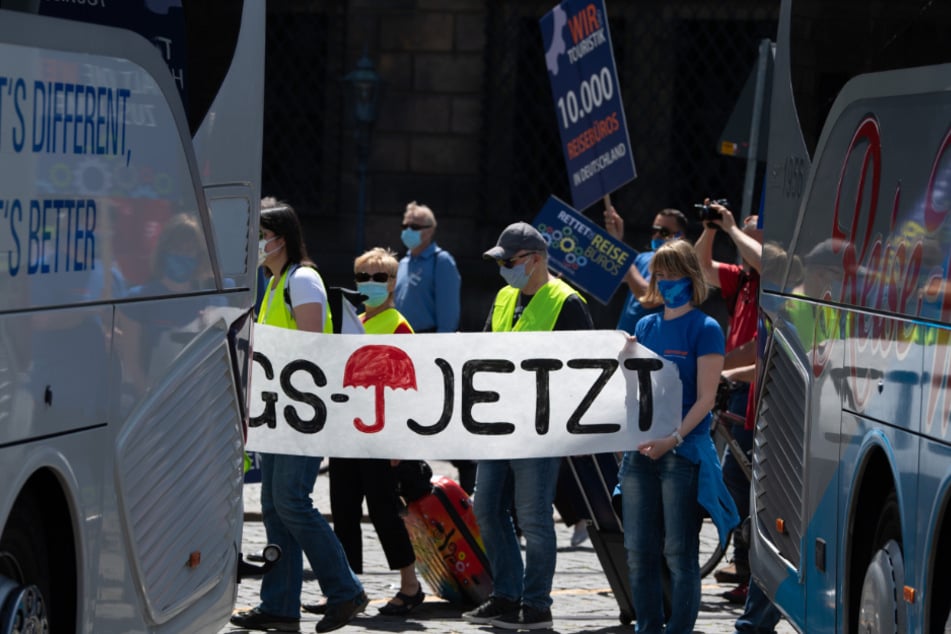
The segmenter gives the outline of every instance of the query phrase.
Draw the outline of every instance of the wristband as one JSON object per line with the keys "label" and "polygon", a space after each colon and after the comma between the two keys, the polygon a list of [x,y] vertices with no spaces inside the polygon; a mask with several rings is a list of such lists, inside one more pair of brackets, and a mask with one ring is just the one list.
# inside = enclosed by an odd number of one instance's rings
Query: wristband
{"label": "wristband", "polygon": [[678,430],[674,430],[674,431],[671,435],[675,440],[675,447],[678,447],[682,445],[684,441],[684,439]]}

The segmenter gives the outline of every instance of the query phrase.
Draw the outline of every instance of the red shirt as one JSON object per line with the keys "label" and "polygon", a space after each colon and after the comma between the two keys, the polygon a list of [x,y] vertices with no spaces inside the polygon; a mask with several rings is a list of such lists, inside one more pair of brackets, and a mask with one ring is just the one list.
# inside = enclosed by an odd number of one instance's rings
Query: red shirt
{"label": "red shirt", "polygon": [[755,338],[757,330],[758,310],[758,294],[760,278],[759,273],[754,270],[746,274],[740,266],[716,262],[721,292],[726,302],[730,315],[730,320],[725,349],[726,353]]}

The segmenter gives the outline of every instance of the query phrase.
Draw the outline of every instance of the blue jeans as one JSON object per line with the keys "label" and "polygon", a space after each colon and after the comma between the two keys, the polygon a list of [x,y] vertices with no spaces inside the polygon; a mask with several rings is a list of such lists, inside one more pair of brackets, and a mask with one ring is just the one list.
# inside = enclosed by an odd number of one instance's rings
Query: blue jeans
{"label": "blue jeans", "polygon": [[317,457],[265,454],[261,455],[262,486],[261,499],[262,511],[268,542],[280,546],[282,553],[280,560],[262,579],[260,610],[272,615],[297,618],[300,614],[300,596],[302,584],[303,562],[302,553],[306,554],[323,593],[331,604],[341,603],[353,599],[363,591],[362,586],[350,568],[342,547],[329,524],[314,506],[311,497],[322,459]]}
{"label": "blue jeans", "polygon": [[[620,472],[624,534],[636,622],[635,632],[639,634],[690,634],[696,621],[700,602],[699,541],[700,513],[697,499],[699,466],[671,451],[655,461],[636,452],[628,452],[624,457]],[[662,580],[663,557],[670,571],[672,596],[674,601],[671,617],[665,629]]]}
{"label": "blue jeans", "polygon": [[[536,609],[546,609],[552,605],[551,590],[556,561],[557,545],[552,509],[561,458],[536,458],[529,459],[480,461],[477,470],[474,511],[485,546],[493,577],[493,596],[511,600]],[[511,512],[514,504],[519,526],[526,541],[526,554],[523,562]]]}
{"label": "blue jeans", "polygon": [[[731,448],[727,447],[723,460],[722,466],[724,482],[737,507],[741,520],[749,516],[750,492],[750,482],[746,477],[732,452]],[[749,460],[751,454],[753,439],[753,430],[745,430],[745,423],[732,423],[731,428],[731,433]],[[740,388],[730,394],[729,412],[745,417],[747,403],[749,396],[749,385],[744,383],[746,389]],[[738,539],[734,538],[734,562],[739,566],[748,567],[748,545]]]}
{"label": "blue jeans", "polygon": [[773,634],[775,627],[781,618],[781,614],[755,582],[750,582],[749,590],[744,608],[744,612],[735,624],[736,634]]}

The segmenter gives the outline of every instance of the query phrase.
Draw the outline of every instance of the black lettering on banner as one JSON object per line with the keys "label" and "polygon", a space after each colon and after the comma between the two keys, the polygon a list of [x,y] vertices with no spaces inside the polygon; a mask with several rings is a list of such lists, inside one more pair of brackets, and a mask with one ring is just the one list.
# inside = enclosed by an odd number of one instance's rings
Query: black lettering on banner
{"label": "black lettering on banner", "polygon": [[287,405],[284,409],[284,417],[289,426],[301,433],[310,434],[316,433],[322,430],[326,423],[327,415],[327,408],[321,399],[314,394],[299,391],[291,383],[291,376],[298,371],[303,371],[310,375],[317,387],[324,387],[327,383],[325,375],[319,367],[312,362],[302,359],[296,359],[287,364],[281,373],[280,384],[283,391],[290,399],[307,404],[315,410],[315,416],[309,420],[302,420],[293,406]]}
{"label": "black lettering on banner", "polygon": [[650,377],[651,372],[660,370],[663,366],[663,362],[659,359],[649,358],[629,358],[624,360],[625,369],[636,371],[638,376],[639,422],[639,431],[648,431],[651,427],[653,416],[653,408],[652,387]]}
{"label": "black lettering on banner", "polygon": [[605,434],[616,433],[621,429],[621,425],[608,423],[581,425],[580,420],[607,384],[616,371],[619,364],[616,359],[574,359],[567,362],[568,367],[572,369],[600,369],[601,372],[584,397],[567,421],[567,432],[574,434]]}
{"label": "black lettering on banner", "polygon": [[444,430],[449,424],[453,410],[454,404],[454,374],[451,365],[444,359],[436,357],[435,362],[442,372],[443,377],[444,399],[444,403],[442,412],[437,422],[430,426],[422,425],[412,418],[407,419],[407,424],[410,430],[418,434],[426,436],[436,434]]}
{"label": "black lettering on banner", "polygon": [[[276,428],[276,404],[278,397],[277,392],[267,391],[261,391],[261,397],[265,404],[264,412],[259,416],[249,418],[249,427],[258,427],[264,425],[271,429]],[[254,351],[252,359],[264,369],[265,377],[269,380],[273,380],[274,376],[273,367],[269,359],[258,351]]]}
{"label": "black lettering on banner", "polygon": [[462,381],[461,414],[463,425],[469,432],[479,435],[503,435],[512,434],[515,429],[514,423],[502,422],[485,423],[476,421],[472,416],[471,411],[473,406],[478,403],[490,403],[499,401],[499,394],[494,391],[486,391],[476,390],[473,386],[473,377],[480,372],[511,373],[515,371],[515,366],[512,362],[505,360],[471,360],[464,363],[462,373]]}
{"label": "black lettering on banner", "polygon": [[535,429],[537,434],[543,435],[548,432],[550,425],[550,387],[549,376],[550,372],[560,370],[564,364],[558,359],[526,359],[521,364],[522,369],[536,373],[536,398]]}

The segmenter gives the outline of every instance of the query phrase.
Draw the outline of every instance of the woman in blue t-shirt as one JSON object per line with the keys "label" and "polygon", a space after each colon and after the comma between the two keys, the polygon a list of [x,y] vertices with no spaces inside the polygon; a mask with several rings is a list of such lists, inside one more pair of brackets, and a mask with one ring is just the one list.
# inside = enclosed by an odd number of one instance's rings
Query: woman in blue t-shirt
{"label": "woman in blue t-shirt", "polygon": [[669,569],[674,603],[666,634],[690,634],[697,617],[700,599],[699,536],[702,504],[716,524],[724,547],[726,536],[740,521],[734,504],[726,488],[709,431],[711,416],[724,359],[724,335],[716,321],[695,307],[705,299],[707,288],[693,247],[685,240],[668,241],[656,251],[650,265],[651,276],[647,293],[640,301],[664,303],[664,312],[643,317],[634,330],[638,342],[678,367],[683,389],[682,417],[673,433],[641,443],[636,450],[625,453],[620,469],[625,540],[638,634],[665,632],[662,581],[663,557]]}

